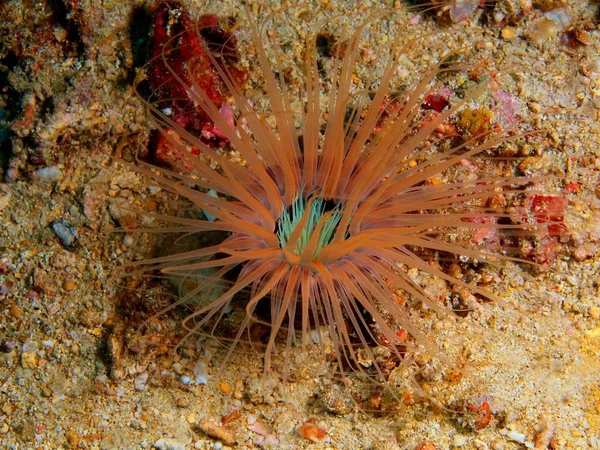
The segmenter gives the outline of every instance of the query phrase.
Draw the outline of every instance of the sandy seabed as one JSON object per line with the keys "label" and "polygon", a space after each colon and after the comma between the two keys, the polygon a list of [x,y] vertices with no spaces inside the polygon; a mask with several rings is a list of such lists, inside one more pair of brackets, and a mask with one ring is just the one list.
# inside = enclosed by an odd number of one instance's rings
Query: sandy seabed
{"label": "sandy seabed", "polygon": [[[431,400],[410,402],[392,413],[370,412],[338,406],[334,397],[346,401],[335,380],[319,371],[313,355],[296,352],[292,380],[282,383],[276,366],[272,376],[263,377],[260,353],[239,350],[231,364],[215,365],[219,350],[211,341],[192,342],[176,354],[168,350],[181,334],[179,323],[185,312],[173,311],[140,328],[142,321],[175,298],[168,283],[150,279],[117,281],[113,275],[122,262],[156,252],[160,237],[110,233],[117,221],[126,221],[118,207],[125,202],[150,210],[166,206],[171,198],[117,159],[145,147],[150,130],[143,107],[132,88],[151,17],[143,2],[35,2],[23,0],[0,3],[0,161],[3,165],[0,201],[0,447],[13,449],[100,448],[203,448],[426,449],[600,449],[600,52],[599,5],[583,0],[533,1],[534,9],[511,24],[491,26],[481,10],[459,24],[446,24],[433,14],[419,18],[407,32],[431,37],[440,31],[453,38],[447,44],[467,48],[503,71],[514,67],[503,87],[521,103],[523,121],[547,132],[529,170],[581,183],[568,196],[569,239],[559,247],[551,270],[535,271],[517,263],[503,269],[491,288],[507,302],[503,305],[485,303],[456,324],[446,326],[425,318],[422,325],[457,365],[450,371],[426,364],[412,393],[422,390]],[[381,4],[374,2],[330,2],[305,2],[280,20],[293,30],[312,26],[306,15],[339,21],[340,29],[351,29]],[[494,416],[481,430],[467,414],[453,414],[435,405],[477,405],[487,401]],[[185,2],[192,15],[206,9],[243,18],[239,4],[206,5]],[[538,34],[551,9],[569,18],[565,29]],[[310,420],[328,435],[311,442],[297,431]],[[290,6],[276,1],[268,5],[252,4],[251,13],[264,18],[270,10]],[[428,53],[425,47],[415,50],[427,64]],[[290,42],[290,58],[303,42]],[[504,1],[518,9],[525,1]],[[381,41],[375,31],[369,39]],[[250,83],[259,76],[250,71]],[[185,384],[200,379],[206,384]]]}

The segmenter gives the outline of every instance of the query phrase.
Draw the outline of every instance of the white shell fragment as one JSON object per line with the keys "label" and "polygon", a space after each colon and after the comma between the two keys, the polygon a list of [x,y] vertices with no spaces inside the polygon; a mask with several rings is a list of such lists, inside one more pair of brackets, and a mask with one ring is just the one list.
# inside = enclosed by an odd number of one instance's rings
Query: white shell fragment
{"label": "white shell fragment", "polygon": [[556,25],[556,27],[559,32],[564,31],[569,28],[571,24],[569,16],[565,9],[561,8],[556,9],[545,12],[545,18],[552,20]]}

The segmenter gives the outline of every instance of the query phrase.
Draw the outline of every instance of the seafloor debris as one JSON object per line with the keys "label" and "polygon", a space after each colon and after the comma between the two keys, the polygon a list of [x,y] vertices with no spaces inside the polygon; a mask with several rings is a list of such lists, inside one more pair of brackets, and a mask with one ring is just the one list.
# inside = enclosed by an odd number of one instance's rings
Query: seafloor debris
{"label": "seafloor debris", "polygon": [[323,440],[327,438],[327,432],[321,428],[316,425],[314,419],[310,419],[301,426],[298,430],[299,434],[304,438],[316,443]]}
{"label": "seafloor debris", "polygon": [[235,436],[228,430],[206,419],[201,419],[198,425],[198,429],[207,435],[216,439],[227,445],[233,445],[235,442]]}
{"label": "seafloor debris", "polygon": [[64,221],[56,221],[51,224],[50,227],[52,230],[61,241],[61,242],[66,248],[71,249],[73,246],[77,238],[77,234],[75,228],[70,225]]}
{"label": "seafloor debris", "polygon": [[170,438],[161,438],[152,444],[153,448],[160,450],[185,450],[185,445],[178,441],[174,439]]}

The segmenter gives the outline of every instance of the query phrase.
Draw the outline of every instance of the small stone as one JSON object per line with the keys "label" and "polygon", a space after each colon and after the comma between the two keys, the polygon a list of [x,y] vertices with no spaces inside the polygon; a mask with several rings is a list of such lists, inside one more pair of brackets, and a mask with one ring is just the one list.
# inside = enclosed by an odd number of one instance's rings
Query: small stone
{"label": "small stone", "polygon": [[432,326],[432,329],[435,331],[443,330],[445,327],[445,323],[443,320],[439,320],[435,322],[434,322]]}
{"label": "small stone", "polygon": [[17,344],[13,341],[7,340],[0,342],[0,352],[3,353],[10,353],[14,351],[17,346]]}
{"label": "small stone", "polygon": [[227,445],[233,445],[235,442],[235,438],[233,434],[229,431],[205,419],[202,419],[199,424],[198,427],[200,430],[209,436],[223,442]]}
{"label": "small stone", "polygon": [[586,243],[576,248],[573,252],[573,257],[576,261],[581,262],[594,257],[594,256],[597,251],[597,245],[590,243]]}
{"label": "small stone", "polygon": [[592,318],[595,320],[599,320],[600,318],[600,307],[595,306],[591,306],[588,311],[591,318]]}
{"label": "small stone", "polygon": [[64,221],[58,221],[51,224],[50,227],[52,230],[59,238],[64,246],[67,248],[71,248],[76,240],[76,230]]}
{"label": "small stone", "polygon": [[60,180],[62,176],[62,173],[58,167],[53,166],[51,167],[47,167],[39,169],[35,172],[38,177],[45,183],[51,183]]}
{"label": "small stone", "polygon": [[195,384],[198,385],[203,384],[207,384],[208,380],[208,375],[206,367],[206,365],[204,362],[200,361],[195,366],[193,370],[195,378]]}
{"label": "small stone", "polygon": [[196,421],[196,413],[194,412],[191,413],[187,415],[189,416],[186,416],[186,421],[191,424],[195,423]]}
{"label": "small stone", "polygon": [[162,438],[152,444],[153,448],[160,450],[185,450],[185,445],[178,441],[174,439],[168,438]]}
{"label": "small stone", "polygon": [[59,42],[62,42],[66,40],[68,36],[68,32],[63,28],[61,27],[57,27],[54,31],[54,35],[55,39]]}
{"label": "small stone", "polygon": [[74,290],[77,285],[74,281],[70,280],[65,280],[63,284],[63,289],[68,292]]}
{"label": "small stone", "polygon": [[313,442],[313,443],[317,443],[327,437],[327,432],[323,429],[317,426],[316,425],[314,419],[310,419],[301,426],[299,427],[298,432],[300,436]]}
{"label": "small stone", "polygon": [[241,380],[237,380],[235,383],[234,398],[238,400],[240,400],[243,398],[243,394],[244,384]]}
{"label": "small stone", "polygon": [[504,28],[503,28],[501,32],[501,35],[504,40],[510,41],[514,39],[516,35],[516,31],[514,27],[508,26]]}
{"label": "small stone", "polygon": [[18,319],[22,317],[22,313],[19,308],[15,305],[12,305],[10,308],[10,314],[13,318]]}
{"label": "small stone", "polygon": [[15,286],[15,282],[12,280],[7,278],[1,277],[0,278],[0,295],[5,295],[13,291]]}
{"label": "small stone", "polygon": [[449,11],[449,15],[453,23],[457,23],[461,22],[472,16],[479,6],[479,2],[476,0],[460,0],[451,3]]}
{"label": "small stone", "polygon": [[37,367],[37,356],[35,353],[29,352],[24,352],[21,356],[21,364],[23,368],[26,368],[33,369]]}
{"label": "small stone", "polygon": [[126,247],[130,247],[132,244],[133,246],[134,241],[133,237],[130,235],[125,235],[123,239],[123,245]]}
{"label": "small stone", "polygon": [[341,416],[349,414],[352,410],[352,400],[348,393],[336,385],[327,385],[322,388],[318,394],[318,398],[324,405],[328,412]]}
{"label": "small stone", "polygon": [[79,433],[76,433],[78,432],[74,430],[70,430],[65,433],[65,436],[68,444],[72,447],[77,447],[79,443],[80,439]]}
{"label": "small stone", "polygon": [[146,390],[147,388],[146,382],[147,382],[149,376],[147,372],[144,372],[140,374],[134,379],[134,383],[135,389],[142,392]]}
{"label": "small stone", "polygon": [[216,389],[220,391],[221,393],[228,394],[230,393],[232,389],[230,384],[225,380],[222,380],[216,385]]}
{"label": "small stone", "polygon": [[467,442],[468,441],[468,437],[463,435],[457,434],[453,436],[453,445],[456,447],[460,447],[464,446]]}
{"label": "small stone", "polygon": [[137,421],[138,420],[132,420],[129,425],[132,429],[140,431],[143,430],[147,428],[147,426],[145,423]]}

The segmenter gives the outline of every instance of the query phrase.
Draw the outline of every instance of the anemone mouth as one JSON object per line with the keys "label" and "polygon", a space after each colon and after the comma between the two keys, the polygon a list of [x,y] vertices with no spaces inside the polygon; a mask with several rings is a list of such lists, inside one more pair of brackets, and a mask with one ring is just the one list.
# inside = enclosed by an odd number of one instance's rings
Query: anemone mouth
{"label": "anemone mouth", "polygon": [[277,223],[276,233],[282,249],[286,249],[294,255],[307,257],[311,259],[318,259],[321,250],[333,242],[342,214],[344,207],[343,203],[337,203],[331,200],[326,200],[320,195],[313,194],[308,196],[299,195],[290,207],[284,209]]}

